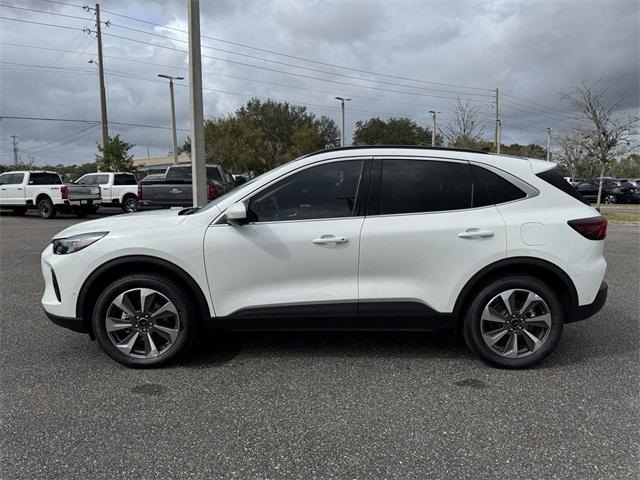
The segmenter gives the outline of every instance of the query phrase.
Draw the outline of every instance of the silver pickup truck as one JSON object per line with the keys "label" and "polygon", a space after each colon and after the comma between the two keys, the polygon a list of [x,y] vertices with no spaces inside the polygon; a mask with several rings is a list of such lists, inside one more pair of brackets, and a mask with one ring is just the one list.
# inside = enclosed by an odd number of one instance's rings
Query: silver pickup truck
{"label": "silver pickup truck", "polygon": [[79,216],[83,216],[92,211],[93,203],[99,203],[101,198],[99,187],[70,184],[64,184],[57,173],[46,171],[11,171],[0,174],[0,208],[10,208],[17,214],[23,214],[29,209],[37,209],[40,216],[46,219],[54,218],[57,213],[75,213]]}
{"label": "silver pickup truck", "polygon": [[[186,165],[173,165],[168,168],[163,176],[141,181],[138,191],[138,201],[143,206],[170,207],[176,206],[181,207],[189,207],[193,205],[191,164]],[[236,187],[233,177],[220,166],[213,164],[206,165],[208,192],[208,200],[210,201]]]}

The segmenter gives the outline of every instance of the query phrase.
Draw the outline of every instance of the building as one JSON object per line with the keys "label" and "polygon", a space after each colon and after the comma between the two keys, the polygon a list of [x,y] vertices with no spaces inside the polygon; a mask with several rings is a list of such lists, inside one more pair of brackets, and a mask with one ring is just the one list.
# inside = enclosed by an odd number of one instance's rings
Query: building
{"label": "building", "polygon": [[[164,173],[167,167],[173,164],[173,156],[169,155],[170,156],[141,158],[137,158],[133,160],[133,164],[137,167],[138,171],[142,172],[146,175]],[[191,156],[187,154],[180,154],[178,157],[178,164],[187,164],[191,162]]]}

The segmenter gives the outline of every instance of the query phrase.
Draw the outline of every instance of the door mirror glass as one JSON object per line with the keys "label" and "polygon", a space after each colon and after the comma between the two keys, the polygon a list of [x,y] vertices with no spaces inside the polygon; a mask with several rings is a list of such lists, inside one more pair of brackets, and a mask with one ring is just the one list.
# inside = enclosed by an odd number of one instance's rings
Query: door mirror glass
{"label": "door mirror glass", "polygon": [[233,225],[240,225],[248,223],[247,212],[245,205],[241,202],[237,202],[227,209],[226,216],[227,223]]}

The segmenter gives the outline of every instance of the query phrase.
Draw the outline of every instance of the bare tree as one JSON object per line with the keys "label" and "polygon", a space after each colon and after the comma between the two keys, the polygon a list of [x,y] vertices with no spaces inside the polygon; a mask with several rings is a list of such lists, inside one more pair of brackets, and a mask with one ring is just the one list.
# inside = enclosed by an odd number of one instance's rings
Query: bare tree
{"label": "bare tree", "polygon": [[480,108],[480,105],[476,106],[471,106],[468,100],[458,97],[454,113],[454,120],[446,124],[443,133],[448,142],[449,146],[463,148],[475,148],[482,139],[481,137],[484,129],[484,125],[480,124],[477,119]]}
{"label": "bare tree", "polygon": [[600,171],[600,179],[596,207],[600,207],[603,179],[607,163],[628,153],[633,149],[631,140],[638,121],[637,117],[622,118],[615,113],[623,103],[623,97],[609,102],[606,96],[606,89],[598,87],[598,83],[588,87],[584,82],[580,86],[574,87],[570,92],[563,95],[578,111],[585,126],[579,128],[577,133],[579,142],[589,156],[599,163]]}
{"label": "bare tree", "polygon": [[559,163],[564,166],[569,170],[572,179],[576,179],[578,176],[578,171],[583,172],[588,158],[580,134],[577,132],[573,131],[564,134],[559,138],[558,143],[560,154]]}

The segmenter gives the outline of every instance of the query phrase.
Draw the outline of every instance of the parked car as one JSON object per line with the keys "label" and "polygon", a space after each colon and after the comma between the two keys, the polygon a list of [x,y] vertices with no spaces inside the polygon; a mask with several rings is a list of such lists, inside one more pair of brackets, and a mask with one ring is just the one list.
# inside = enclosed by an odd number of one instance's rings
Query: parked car
{"label": "parked car", "polygon": [[71,184],[67,185],[63,183],[59,175],[55,172],[43,171],[13,171],[0,174],[0,208],[10,208],[17,214],[23,214],[30,208],[37,209],[41,217],[47,219],[53,218],[59,213],[75,213],[81,217],[92,211],[93,203],[100,201],[100,189],[96,186],[84,186]]}
{"label": "parked car", "polygon": [[640,183],[633,179],[619,179],[621,185],[621,189],[625,194],[624,203],[640,203]]}
{"label": "parked car", "polygon": [[600,310],[607,297],[603,245],[608,223],[555,171],[553,162],[439,148],[351,147],[307,155],[268,172],[202,208],[159,210],[80,223],[59,232],[41,256],[45,286],[42,304],[52,322],[91,335],[111,358],[128,366],[143,367],[162,365],[189,349],[201,328],[254,329],[460,329],[470,348],[488,363],[512,369],[534,366],[552,352],[559,341],[564,324],[587,318]]}
{"label": "parked car", "polygon": [[[138,202],[144,206],[154,206],[171,207],[180,206],[184,207],[193,205],[191,165],[171,165],[166,171],[163,177],[151,179],[141,182],[138,192]],[[209,202],[236,187],[232,176],[219,165],[206,165],[208,190],[207,194]]]}
{"label": "parked car", "polygon": [[[75,183],[81,185],[98,185],[101,191],[101,199],[99,205],[104,206],[113,206],[120,207],[126,212],[132,212],[138,210],[138,202],[137,198],[138,188],[138,182],[136,177],[133,173],[123,172],[99,172],[86,174],[79,178]],[[97,211],[97,204],[93,209]]]}
{"label": "parked car", "polygon": [[[620,182],[616,179],[607,177],[603,179],[601,201],[606,204],[626,203],[626,192],[621,188],[622,186]],[[595,179],[591,180],[586,180],[582,181],[575,186],[584,199],[592,203],[596,203],[599,187],[599,179]]]}

